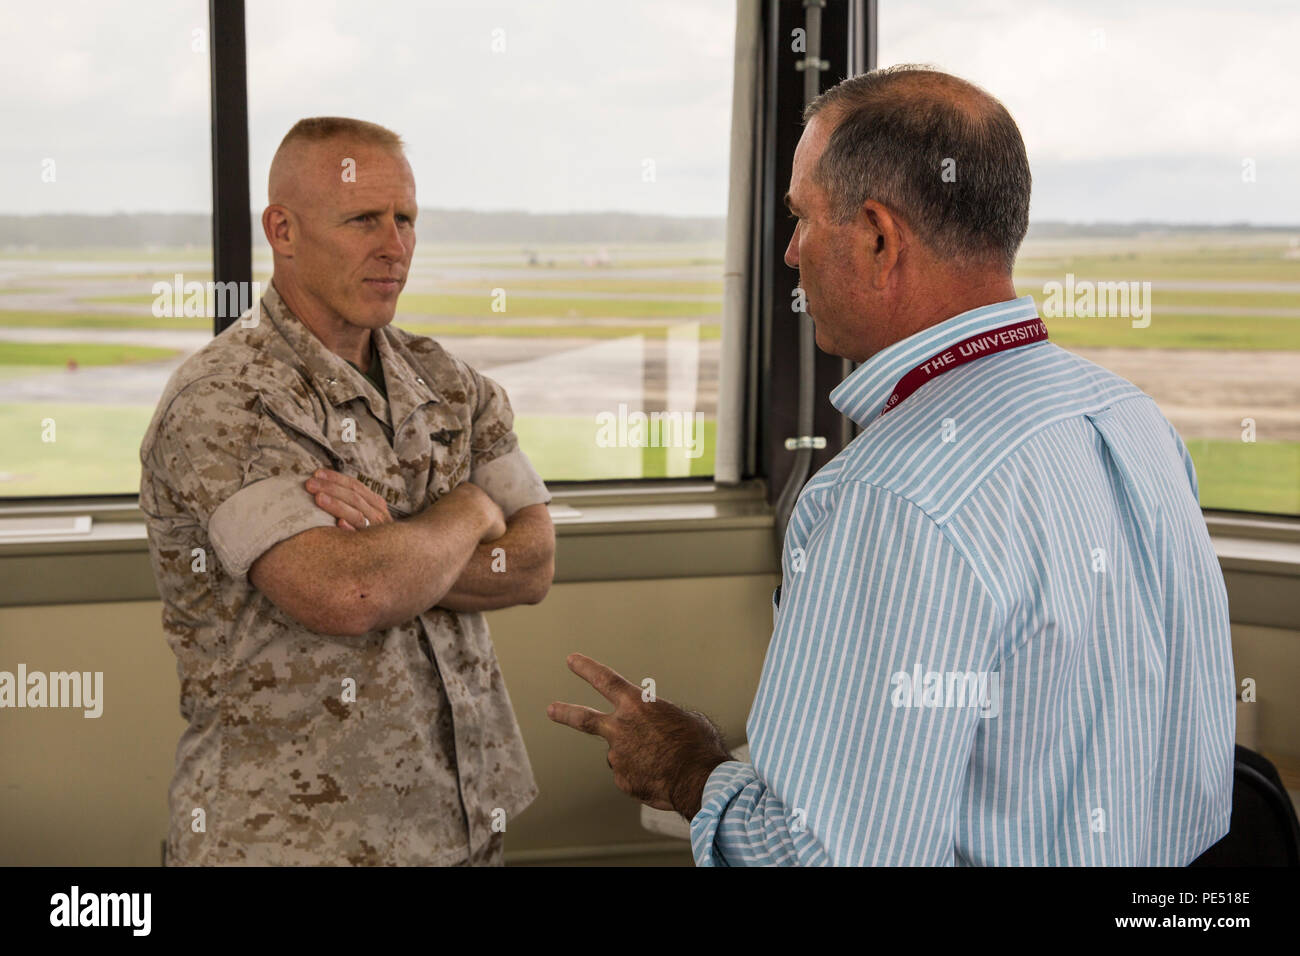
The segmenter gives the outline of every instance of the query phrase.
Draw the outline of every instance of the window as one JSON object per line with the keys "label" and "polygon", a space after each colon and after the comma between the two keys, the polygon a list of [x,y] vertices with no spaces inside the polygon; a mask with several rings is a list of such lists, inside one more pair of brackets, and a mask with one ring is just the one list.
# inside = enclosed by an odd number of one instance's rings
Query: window
{"label": "window", "polygon": [[163,386],[180,361],[211,337],[212,319],[154,307],[156,284],[211,279],[207,3],[202,0],[143,0],[128,7],[72,0],[53,0],[33,6],[9,4],[0,13],[6,52],[0,64],[0,97],[8,135],[0,159],[0,429],[0,496],[135,494],[139,486],[138,447]]}
{"label": "window", "polygon": [[[252,197],[258,214],[265,204],[267,171],[280,140],[298,118],[345,115],[380,123],[403,136],[417,182],[417,246],[395,323],[435,338],[454,354],[504,385],[511,397],[521,444],[548,481],[708,476],[713,469],[735,27],[733,0],[610,4],[599,2],[410,3],[376,16],[370,5],[279,2],[250,3],[247,13]],[[266,287],[273,265],[259,225],[254,236],[254,279]]]}
{"label": "window", "polygon": [[1300,514],[1300,179],[1295,173],[1300,146],[1300,105],[1293,94],[1300,81],[1293,40],[1300,32],[1300,12],[1291,5],[1259,2],[1227,5],[1179,2],[1090,5],[1056,2],[1023,7],[985,0],[934,0],[925,4],[881,3],[878,64],[923,62],[976,82],[1003,101],[1021,127],[1035,180],[1030,229],[1014,274],[1019,294],[1033,294],[1055,342],[1119,373],[1152,395],[1185,440],[1196,462],[1203,508]]}

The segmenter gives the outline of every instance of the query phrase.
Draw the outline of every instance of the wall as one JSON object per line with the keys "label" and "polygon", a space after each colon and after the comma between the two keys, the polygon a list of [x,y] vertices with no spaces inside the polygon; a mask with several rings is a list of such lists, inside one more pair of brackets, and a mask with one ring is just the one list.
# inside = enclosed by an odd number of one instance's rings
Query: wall
{"label": "wall", "polygon": [[[634,682],[653,676],[661,697],[709,713],[734,743],[740,743],[770,633],[773,575],[556,584],[544,604],[490,613],[490,626],[541,793],[529,810],[507,824],[507,856],[511,863],[582,862],[691,865],[689,848],[641,829],[638,804],[615,789],[605,759],[605,742],[552,723],[544,713],[552,699],[601,706],[604,699],[566,668],[565,657],[575,650],[606,663]],[[167,823],[167,791],[177,739],[182,731],[174,660],[161,631],[159,601],[0,608],[0,669],[13,672],[21,661],[31,670],[104,671],[105,710],[97,720],[69,710],[4,710],[0,715],[0,865],[158,865]]]}
{"label": "wall", "polygon": [[[544,604],[492,613],[488,618],[541,792],[535,804],[508,825],[507,856],[512,863],[597,863],[691,865],[688,848],[640,829],[638,804],[615,790],[605,761],[605,744],[548,721],[544,707],[556,699],[600,707],[604,700],[567,669],[564,657],[577,650],[608,664],[635,682],[653,676],[660,696],[711,714],[733,743],[740,743],[770,631],[772,575],[557,584]],[[182,732],[174,660],[163,639],[158,601],[0,608],[0,669],[85,670],[105,672],[105,712],[98,720],[65,710],[5,710],[0,715],[0,865],[157,865],[167,822],[166,791],[177,737]],[[1300,766],[1300,631],[1235,624],[1234,649],[1238,678],[1255,677],[1259,694],[1255,718],[1258,746],[1289,775]]]}

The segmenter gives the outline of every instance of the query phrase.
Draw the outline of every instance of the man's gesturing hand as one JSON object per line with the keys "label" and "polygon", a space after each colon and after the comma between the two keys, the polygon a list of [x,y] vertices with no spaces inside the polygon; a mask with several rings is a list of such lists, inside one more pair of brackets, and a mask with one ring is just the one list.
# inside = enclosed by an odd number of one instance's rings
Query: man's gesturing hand
{"label": "man's gesturing hand", "polygon": [[554,721],[606,739],[610,746],[607,761],[614,773],[614,782],[621,790],[656,809],[677,811],[689,820],[699,811],[705,782],[716,765],[731,759],[718,728],[703,714],[683,710],[662,698],[644,702],[641,690],[608,667],[582,655],[573,653],[566,660],[571,670],[583,678],[615,706],[608,714],[584,706],[555,702],[548,707],[548,716]]}

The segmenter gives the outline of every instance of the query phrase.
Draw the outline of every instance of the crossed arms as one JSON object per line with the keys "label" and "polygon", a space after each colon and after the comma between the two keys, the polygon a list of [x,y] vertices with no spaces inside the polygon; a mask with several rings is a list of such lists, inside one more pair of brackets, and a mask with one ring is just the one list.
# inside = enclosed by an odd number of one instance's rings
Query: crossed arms
{"label": "crossed arms", "polygon": [[455,611],[477,611],[540,602],[549,590],[554,570],[554,532],[545,504],[523,506],[507,520],[495,502],[477,486],[467,481],[408,519],[393,521],[382,498],[353,478],[322,469],[304,483],[319,507],[337,519],[337,526],[311,528],[274,545],[249,567],[249,582],[285,612],[314,632],[354,637],[406,621],[437,605]]}

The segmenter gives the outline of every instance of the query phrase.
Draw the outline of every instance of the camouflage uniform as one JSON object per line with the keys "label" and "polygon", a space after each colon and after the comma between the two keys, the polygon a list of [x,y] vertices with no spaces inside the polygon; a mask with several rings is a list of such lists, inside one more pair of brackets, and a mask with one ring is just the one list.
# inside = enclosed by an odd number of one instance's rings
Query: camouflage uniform
{"label": "camouflage uniform", "polygon": [[[168,383],[143,442],[140,505],[147,517],[151,559],[163,602],[163,628],[178,661],[181,713],[189,725],[178,745],[170,798],[169,864],[449,864],[500,861],[493,821],[514,818],[538,792],[483,616],[433,608],[402,624],[354,638],[314,634],[249,584],[247,570],[270,547],[307,529],[336,525],[303,486],[319,466],[353,476],[384,497],[395,519],[416,514],[466,479],[480,485],[507,513],[550,499],[544,485],[518,446],[505,390],[447,353],[434,341],[390,326],[373,333],[385,373],[387,398],[292,315],[272,285],[258,305],[179,368]],[[204,810],[206,832],[195,832],[195,809]],[[355,703],[344,698],[345,680],[355,681]]]}

